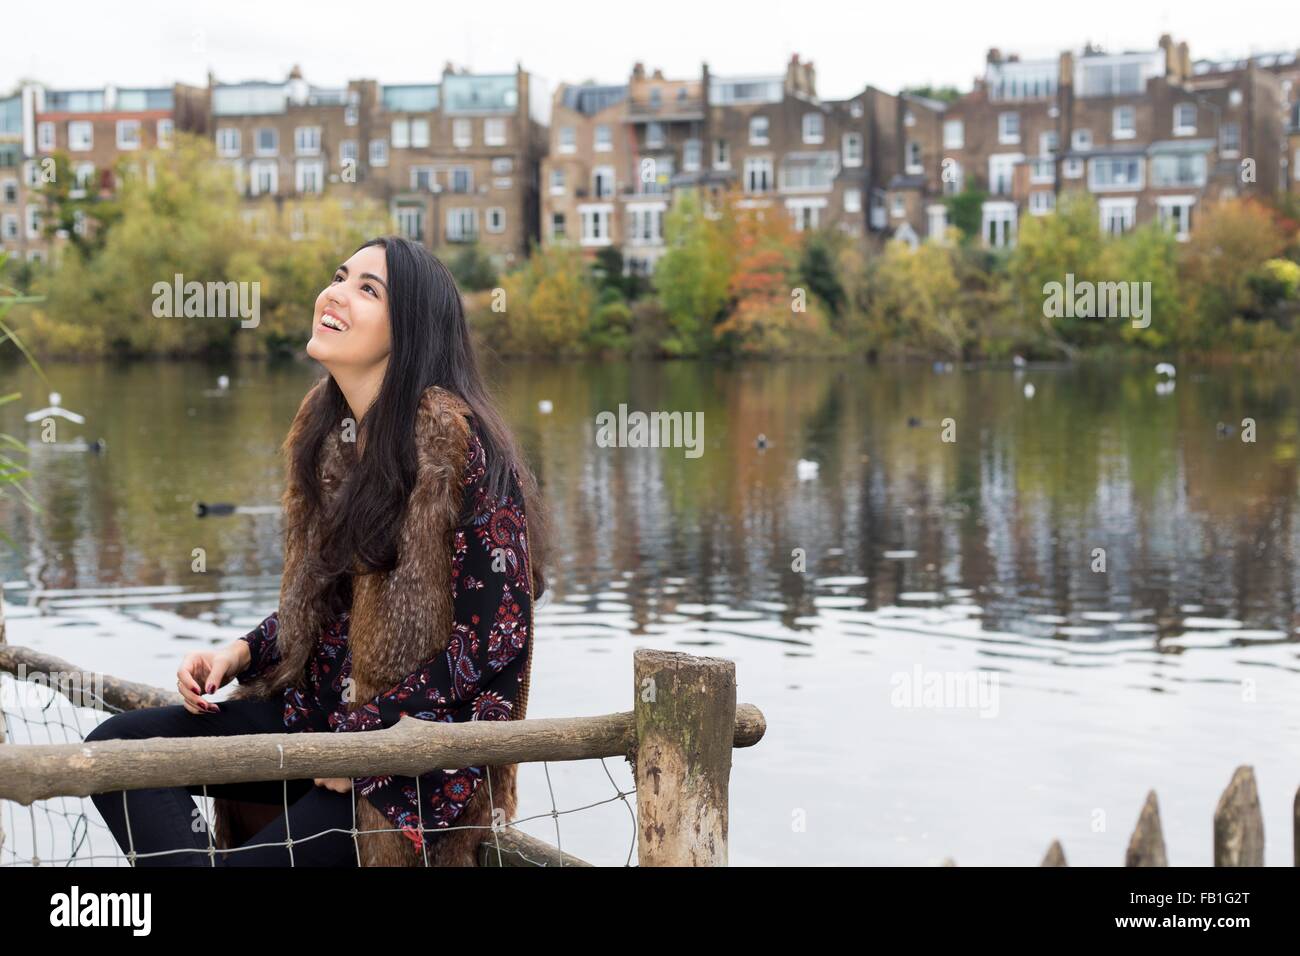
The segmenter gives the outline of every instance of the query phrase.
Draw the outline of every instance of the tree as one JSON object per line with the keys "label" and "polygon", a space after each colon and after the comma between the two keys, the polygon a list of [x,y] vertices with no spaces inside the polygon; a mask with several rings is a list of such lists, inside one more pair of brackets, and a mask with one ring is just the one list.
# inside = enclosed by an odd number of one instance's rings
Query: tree
{"label": "tree", "polygon": [[715,213],[718,218],[708,216],[697,189],[677,192],[665,219],[665,242],[667,250],[657,263],[653,279],[656,291],[668,317],[673,332],[661,345],[668,355],[692,355],[706,349],[712,338],[714,321],[727,301],[732,262],[726,236],[735,203],[728,198]]}

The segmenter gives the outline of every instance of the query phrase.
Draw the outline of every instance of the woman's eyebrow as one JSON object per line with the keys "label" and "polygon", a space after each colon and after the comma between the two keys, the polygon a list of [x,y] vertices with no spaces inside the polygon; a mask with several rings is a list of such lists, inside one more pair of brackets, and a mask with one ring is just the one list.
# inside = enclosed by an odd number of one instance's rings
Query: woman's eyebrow
{"label": "woman's eyebrow", "polygon": [[383,279],[372,273],[362,273],[360,278],[367,279],[372,279],[376,281],[387,290],[387,286]]}

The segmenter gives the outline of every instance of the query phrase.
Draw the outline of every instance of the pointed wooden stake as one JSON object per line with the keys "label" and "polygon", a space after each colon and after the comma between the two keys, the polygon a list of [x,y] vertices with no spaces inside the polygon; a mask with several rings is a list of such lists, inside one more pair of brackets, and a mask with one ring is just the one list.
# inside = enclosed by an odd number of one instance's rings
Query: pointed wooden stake
{"label": "pointed wooden stake", "polygon": [[1048,850],[1040,865],[1043,867],[1068,867],[1064,852],[1059,840],[1054,840]]}
{"label": "pointed wooden stake", "polygon": [[1248,766],[1240,766],[1236,770],[1230,783],[1220,798],[1214,817],[1214,866],[1264,866],[1264,837],[1262,816],[1253,769]]}
{"label": "pointed wooden stake", "polygon": [[1151,790],[1148,794],[1126,852],[1125,867],[1168,867],[1168,863],[1155,790]]}

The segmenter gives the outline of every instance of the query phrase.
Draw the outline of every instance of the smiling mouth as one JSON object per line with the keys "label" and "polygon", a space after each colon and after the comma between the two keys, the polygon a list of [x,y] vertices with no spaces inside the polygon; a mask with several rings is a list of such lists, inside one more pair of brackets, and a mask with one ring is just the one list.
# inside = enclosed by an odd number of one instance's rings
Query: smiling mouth
{"label": "smiling mouth", "polygon": [[336,317],[327,313],[321,317],[320,324],[324,327],[336,331],[343,332],[347,330],[348,326]]}

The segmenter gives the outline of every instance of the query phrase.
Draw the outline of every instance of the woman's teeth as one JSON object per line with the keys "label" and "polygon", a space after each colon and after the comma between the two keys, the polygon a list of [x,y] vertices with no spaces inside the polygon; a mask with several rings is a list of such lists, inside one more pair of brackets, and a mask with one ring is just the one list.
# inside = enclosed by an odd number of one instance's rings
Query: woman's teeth
{"label": "woman's teeth", "polygon": [[321,324],[328,328],[329,328],[339,331],[346,331],[346,326],[338,320],[330,316],[327,315],[322,317]]}

